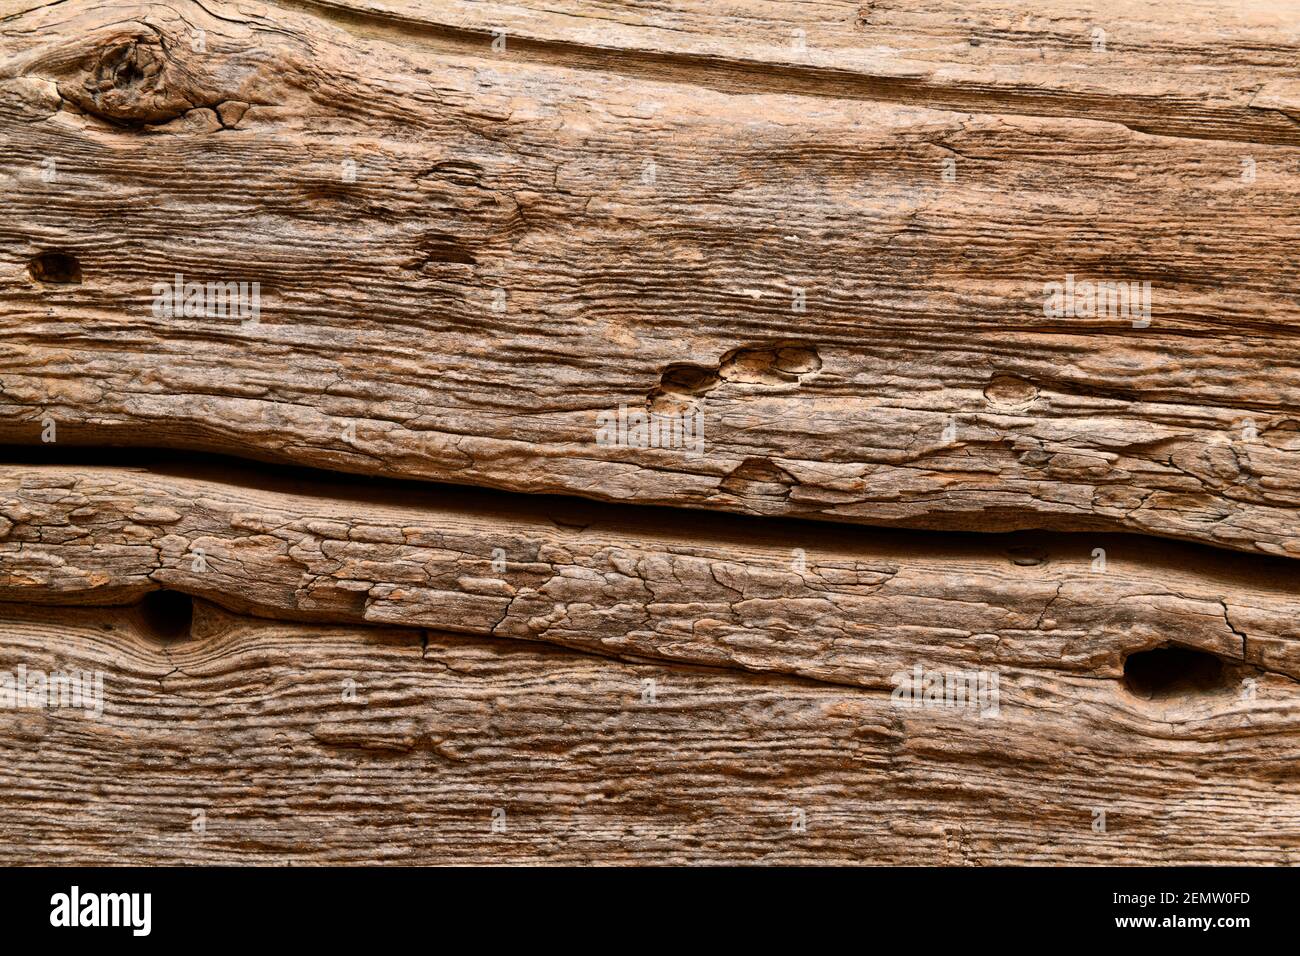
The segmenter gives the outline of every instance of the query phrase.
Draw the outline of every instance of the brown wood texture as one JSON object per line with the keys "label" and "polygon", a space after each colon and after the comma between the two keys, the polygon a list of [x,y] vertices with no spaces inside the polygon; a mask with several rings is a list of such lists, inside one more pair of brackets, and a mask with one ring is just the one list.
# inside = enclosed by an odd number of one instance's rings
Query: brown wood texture
{"label": "brown wood texture", "polygon": [[792,674],[845,684],[888,687],[890,675],[919,661],[947,667],[1043,667],[1111,680],[1121,677],[1124,657],[1177,639],[1180,644],[1300,681],[1300,565],[1278,560],[1243,568],[1239,557],[1205,548],[1110,535],[940,536],[839,530],[808,523],[767,524],[593,508],[571,501],[524,500],[404,487],[380,488],[269,480],[254,473],[177,474],[108,468],[0,468],[0,598],[19,603],[124,604],[162,587],[199,596],[244,613],[301,620],[400,625],[550,642],[596,652]]}
{"label": "brown wood texture", "polygon": [[[63,609],[57,615],[6,605],[0,665],[103,670],[106,706],[101,720],[39,710],[0,712],[0,813],[7,833],[0,850],[3,862],[582,863],[879,863],[947,865],[1107,862],[1296,863],[1300,852],[1300,796],[1295,775],[1300,701],[1293,681],[1266,677],[1249,705],[1230,687],[1176,717],[1134,699],[1114,683],[1044,672],[1006,675],[998,718],[897,706],[887,694],[716,669],[613,662],[542,645],[399,630],[294,625],[234,618],[199,605],[192,642],[159,647],[129,610]],[[1103,833],[1093,829],[1096,810],[1107,814]]]}
{"label": "brown wood texture", "polygon": [[[974,0],[691,0],[139,2],[0,0],[0,863],[861,863],[865,864],[1300,863],[1300,293],[1300,17],[1293,3]],[[99,674],[98,712],[56,701],[24,706],[18,675]],[[650,445],[608,427],[612,416],[656,415],[689,428]],[[1087,283],[1149,289],[1149,313],[1087,303]],[[190,282],[199,310],[159,309],[161,291]],[[1054,311],[1053,288],[1084,304]]]}
{"label": "brown wood texture", "polygon": [[[621,53],[597,71],[481,45],[428,45],[425,32],[368,30],[278,8],[215,16],[196,5],[104,7],[70,2],[7,17],[0,39],[0,76],[6,77],[4,235],[0,282],[0,440],[35,444],[51,420],[62,444],[175,446],[347,470],[629,501],[936,528],[1122,528],[1286,555],[1297,552],[1296,267],[1300,259],[1300,160],[1294,145],[1152,135],[1093,118],[944,109],[885,100],[712,89],[709,70],[656,78],[620,73]],[[1070,277],[1152,283],[1150,326],[1113,316],[1063,318],[1044,315],[1044,286]],[[154,287],[180,274],[196,282],[258,281],[262,299],[257,322],[153,315]],[[599,445],[598,414],[621,407],[700,413],[705,452]],[[45,283],[28,273],[32,258],[52,249],[77,258],[80,283]],[[1258,179],[1242,183],[1243,158],[1253,161]]]}
{"label": "brown wood texture", "polygon": [[615,0],[517,1],[507,6],[460,0],[440,5],[407,0],[295,0],[298,8],[326,13],[352,29],[406,39],[417,31],[425,42],[477,46],[504,28],[515,46],[530,57],[561,65],[623,71],[650,78],[683,80],[735,92],[762,91],[890,101],[964,111],[1091,118],[1151,133],[1252,142],[1300,143],[1300,92],[1295,65],[1300,36],[1294,5],[1286,0],[1264,0],[1233,6],[1202,0],[1179,4],[1177,11],[1141,0],[1040,0],[1032,4],[997,0],[902,2],[898,0],[824,0],[816,4],[776,0],[712,3],[701,0],[673,0],[648,6]]}

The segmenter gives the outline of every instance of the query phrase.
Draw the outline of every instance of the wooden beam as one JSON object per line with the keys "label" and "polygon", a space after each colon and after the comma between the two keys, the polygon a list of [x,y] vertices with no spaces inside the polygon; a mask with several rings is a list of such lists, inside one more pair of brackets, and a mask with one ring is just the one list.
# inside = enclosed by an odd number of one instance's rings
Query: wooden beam
{"label": "wooden beam", "polygon": [[756,91],[884,100],[967,112],[1076,117],[1123,123],[1144,133],[1300,145],[1300,88],[1294,70],[1300,43],[1293,11],[1285,4],[1254,3],[1232,7],[1206,0],[1181,3],[1175,18],[1165,8],[1136,0],[1038,0],[1032,3],[1001,0],[930,0],[924,3],[883,0],[821,0],[816,4],[786,0],[675,0],[653,6],[615,1],[594,7],[582,0],[489,2],[458,0],[431,5],[412,0],[294,0],[286,5],[319,13],[357,33],[477,52],[501,36],[507,53],[529,60],[691,83],[740,93]]}
{"label": "wooden beam", "polygon": [[549,642],[596,652],[792,674],[860,686],[887,687],[893,674],[920,661],[957,669],[1012,665],[1117,681],[1127,655],[1174,642],[1258,670],[1300,679],[1300,569],[1288,560],[1241,558],[1201,547],[1106,535],[948,536],[673,513],[402,485],[335,484],[224,469],[120,469],[84,466],[2,467],[0,475],[0,600],[28,603],[102,604],[133,601],[160,587],[184,591],[236,610],[288,619],[398,625]]}
{"label": "wooden beam", "polygon": [[[1300,552],[1294,275],[1300,262],[1300,154],[1293,143],[1242,143],[1141,133],[1082,108],[1069,115],[957,111],[936,103],[711,88],[709,69],[632,76],[492,50],[399,22],[400,31],[270,6],[99,5],[72,0],[0,20],[0,156],[14,175],[0,203],[0,441],[29,444],[170,446],[351,471],[677,506],[944,529],[1124,529],[1288,556]],[[1150,283],[1150,316],[1086,313],[1086,295],[1059,301],[1049,286],[1089,282]],[[166,315],[175,276],[197,284],[232,283],[246,315]],[[620,411],[684,416],[690,432],[642,449],[638,432],[600,427]],[[1201,5],[1191,27],[1163,56],[1169,70],[1193,50],[1232,51],[1192,37],[1216,22]],[[1262,36],[1269,64],[1287,49],[1261,13],[1233,43]],[[556,49],[578,41],[559,12],[533,31]],[[861,28],[844,18],[840,60],[859,47]],[[613,46],[660,33],[610,27]]]}
{"label": "wooden beam", "polygon": [[295,625],[235,618],[200,603],[194,611],[194,641],[158,646],[132,610],[1,608],[0,672],[103,672],[103,715],[68,707],[0,711],[0,862],[14,863],[786,863],[991,864],[1004,863],[1296,863],[1300,858],[1300,788],[1294,773],[1300,701],[1292,681],[1265,677],[1253,703],[1231,689],[1200,696],[1194,712],[1137,700],[1115,683],[1066,674],[1003,672],[997,716],[944,706],[900,707],[888,693],[713,669],[616,662],[534,644],[466,639],[434,632]]}

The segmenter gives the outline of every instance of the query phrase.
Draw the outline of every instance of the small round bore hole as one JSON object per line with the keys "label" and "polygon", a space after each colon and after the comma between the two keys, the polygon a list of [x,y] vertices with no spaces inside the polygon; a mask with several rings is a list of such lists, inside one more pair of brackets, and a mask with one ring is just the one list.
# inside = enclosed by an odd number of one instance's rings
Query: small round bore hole
{"label": "small round bore hole", "polygon": [[29,271],[32,277],[41,283],[70,284],[81,284],[82,274],[78,258],[68,253],[48,250],[37,255],[29,262]]}
{"label": "small round bore hole", "polygon": [[193,605],[190,596],[176,591],[159,590],[148,593],[141,601],[139,607],[142,622],[148,634],[161,643],[173,643],[190,637],[193,618]]}
{"label": "small round bore hole", "polygon": [[1129,691],[1141,698],[1155,700],[1194,695],[1218,689],[1225,685],[1225,672],[1222,660],[1217,655],[1180,647],[1164,647],[1129,655],[1124,664],[1124,682]]}

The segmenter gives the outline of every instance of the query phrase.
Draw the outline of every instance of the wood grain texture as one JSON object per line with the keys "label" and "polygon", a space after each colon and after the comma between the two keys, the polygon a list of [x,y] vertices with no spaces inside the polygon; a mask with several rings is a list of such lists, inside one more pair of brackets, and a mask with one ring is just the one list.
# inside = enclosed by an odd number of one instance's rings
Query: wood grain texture
{"label": "wood grain texture", "polygon": [[160,586],[196,595],[233,609],[280,618],[396,625],[550,642],[599,653],[803,675],[830,682],[879,687],[918,659],[960,670],[974,655],[986,664],[1118,679],[1126,656],[1173,642],[1260,670],[1300,679],[1300,567],[1279,559],[1242,560],[1210,549],[1107,535],[974,536],[844,530],[814,524],[699,517],[458,491],[278,480],[254,473],[11,466],[0,468],[0,601],[97,604],[133,601]]}
{"label": "wood grain texture", "polygon": [[504,30],[510,47],[531,59],[654,78],[680,79],[734,92],[766,91],[885,100],[965,111],[1077,117],[1123,123],[1141,132],[1300,145],[1300,21],[1290,0],[1261,0],[1230,6],[1208,0],[1179,3],[1176,15],[1163,5],[1137,0],[965,0],[822,0],[812,3],[789,0],[669,0],[651,5],[608,0],[421,3],[417,0],[296,0],[294,6],[324,13],[354,30],[463,46],[482,45]]}
{"label": "wood grain texture", "polygon": [[[0,863],[1300,863],[1300,507],[1300,22],[1286,0],[1236,5],[1044,0],[685,0],[138,2],[0,0],[0,445],[0,728]],[[11,675],[103,672],[103,712],[14,704]],[[1148,283],[1150,314],[1045,309],[1051,283]],[[609,441],[608,414],[620,411],[686,418],[697,432],[664,448]],[[990,688],[995,706],[897,699],[909,675]],[[159,288],[192,282],[200,309],[159,310]],[[248,312],[206,308],[226,283]]]}
{"label": "wood grain texture", "polygon": [[[143,637],[131,610],[64,609],[55,614],[5,604],[0,667],[104,670],[105,708],[99,720],[68,710],[0,711],[0,861],[7,863],[579,863],[867,863],[972,865],[1002,863],[1295,863],[1300,861],[1300,791],[1295,774],[1300,704],[1293,681],[1265,676],[1252,702],[1230,691],[1202,697],[1195,712],[1171,716],[1112,682],[1042,672],[1004,672],[1000,716],[983,720],[951,710],[901,708],[885,693],[712,669],[619,663],[534,644],[476,640],[414,631],[290,625],[237,619],[200,604],[192,642],[160,647]],[[503,811],[504,832],[492,830],[493,810]],[[1093,831],[1096,810],[1105,812],[1105,832]]]}
{"label": "wood grain texture", "polygon": [[[1272,85],[1288,51],[1276,7],[1215,19],[1204,4],[1166,46],[1143,53],[1080,83],[1123,83],[1094,103],[1061,91],[1048,115],[1026,115],[996,96],[971,113],[934,101],[713,88],[711,69],[682,67],[654,29],[611,25],[605,71],[561,62],[566,45],[583,48],[569,6],[522,18],[541,47],[495,53],[478,26],[418,28],[419,14],[191,3],[99,5],[69,0],[0,19],[0,161],[0,441],[37,443],[53,421],[60,444],[177,446],[350,471],[646,503],[944,529],[1124,529],[1288,556],[1300,552],[1295,271],[1300,261],[1300,150],[1282,134],[1284,110],[1251,108],[1239,70]],[[1152,282],[1152,322],[1044,316],[1043,285],[1066,278]],[[1272,131],[1240,122],[1249,143],[1150,134],[1095,118],[1106,97],[1150,81],[1157,108],[1210,136],[1231,115],[1206,104],[1226,96]],[[597,416],[619,407],[701,413],[705,453],[597,445]],[[179,273],[196,282],[259,282],[259,322],[154,316],[152,288]],[[726,61],[769,64],[762,32],[682,6],[691,23],[679,42],[729,44]],[[814,45],[848,62],[862,29],[827,6]],[[30,274],[33,257],[52,250],[76,257],[80,283],[46,283]],[[618,72],[625,46],[670,56],[660,73]],[[1224,66],[1203,73],[1223,91],[1197,94],[1185,82],[1199,55]],[[977,61],[1015,85],[1016,72],[995,64],[1021,48],[994,44]],[[1160,105],[1161,83],[1188,90],[1184,113]],[[897,29],[941,21],[944,7],[917,8]],[[1120,11],[1137,38],[1157,28],[1127,4]],[[1014,10],[983,6],[994,22],[1015,21]],[[1258,60],[1226,65],[1244,43]],[[796,289],[805,290],[807,312],[791,312]],[[1256,181],[1242,182],[1243,159],[1255,162]],[[508,8],[477,4],[482,19]]]}

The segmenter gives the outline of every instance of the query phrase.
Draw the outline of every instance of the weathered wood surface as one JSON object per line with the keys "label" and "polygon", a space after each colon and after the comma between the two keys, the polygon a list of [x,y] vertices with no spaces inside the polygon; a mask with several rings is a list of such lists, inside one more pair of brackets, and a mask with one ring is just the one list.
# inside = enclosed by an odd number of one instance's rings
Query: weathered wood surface
{"label": "weathered wood surface", "polygon": [[798,674],[827,681],[880,687],[922,655],[933,665],[961,669],[973,654],[989,666],[1038,667],[1115,680],[1127,656],[1171,641],[1300,680],[1300,567],[1279,559],[1242,559],[1201,547],[1107,535],[943,536],[838,529],[817,525],[689,516],[458,491],[278,480],[251,472],[0,466],[0,600],[35,603],[125,604],[161,586],[203,597],[236,610],[289,619],[400,625],[551,642],[601,653]]}
{"label": "weathered wood surface", "polygon": [[0,667],[103,670],[105,707],[98,721],[72,710],[0,711],[0,863],[695,862],[974,864],[1017,863],[1300,863],[1299,700],[1294,681],[1265,676],[1249,703],[1227,687],[1173,716],[1111,681],[1053,674],[1049,668],[1003,673],[999,717],[896,706],[887,693],[730,671],[614,662],[535,644],[476,640],[418,631],[292,625],[235,619],[200,604],[191,641],[161,647],[149,641],[128,609],[35,610],[5,604]]}
{"label": "weathered wood surface", "polygon": [[[1300,26],[1291,3],[1213,4],[912,0],[421,3],[410,0],[117,3],[0,0],[0,443],[29,447],[0,456],[0,863],[305,862],[1300,863],[1300,537]],[[103,714],[10,706],[5,676],[15,671],[104,671]],[[1044,293],[1065,280],[1151,283],[1151,316],[1047,314]],[[601,443],[601,415],[623,408],[702,422],[701,447],[640,448]],[[175,275],[196,283],[258,283],[255,315],[164,314],[152,306]],[[997,712],[895,700],[900,674],[994,675]]]}
{"label": "weathered wood surface", "polygon": [[[912,62],[931,78],[851,92],[746,90],[726,64],[771,65],[769,29],[747,17],[685,4],[676,48],[644,13],[608,23],[603,52],[572,6],[548,11],[491,4],[349,13],[336,5],[100,5],[70,1],[13,12],[0,21],[0,441],[37,444],[53,422],[60,444],[174,446],[346,470],[637,502],[949,529],[1125,529],[1289,556],[1300,552],[1300,394],[1294,331],[1300,311],[1300,159],[1288,83],[1296,52],[1283,6],[1227,15],[1200,3],[1179,26],[1124,4],[1105,69],[1075,70],[1074,14],[1053,5],[1038,26],[1010,7],[982,4],[969,22],[1012,31],[962,52],[944,46],[968,25],[941,26],[949,7],[864,9],[867,24],[914,34],[913,44],[861,58],[865,32],[844,4],[818,8],[809,69],[852,85]],[[621,406],[701,413],[705,453],[597,445],[597,414]],[[1066,278],[1152,282],[1151,320],[1045,317],[1043,287]],[[259,282],[259,321],[154,316],[153,287],[179,273],[196,282]],[[33,256],[53,250],[76,258],[80,283],[45,282],[28,274]],[[977,104],[948,102],[936,90],[971,89],[979,72],[999,77]],[[1045,70],[1070,78],[1043,99],[1015,100]],[[507,20],[506,50],[494,52],[484,22]],[[1099,120],[1119,98],[1134,104],[1122,123]],[[513,21],[533,44],[509,47]],[[562,62],[568,48],[600,61]]]}
{"label": "weathered wood surface", "polygon": [[1142,132],[1300,145],[1300,23],[1292,0],[1259,0],[1237,5],[1195,0],[1171,8],[1141,0],[1036,0],[1032,3],[997,0],[822,0],[815,5],[793,0],[718,3],[707,0],[673,0],[648,6],[619,0],[489,3],[466,0],[429,4],[414,0],[297,0],[296,7],[326,13],[349,28],[399,39],[479,48],[504,29],[510,48],[545,62],[698,84],[738,92],[764,91],[893,101],[965,111],[1078,117],[1123,123]]}

